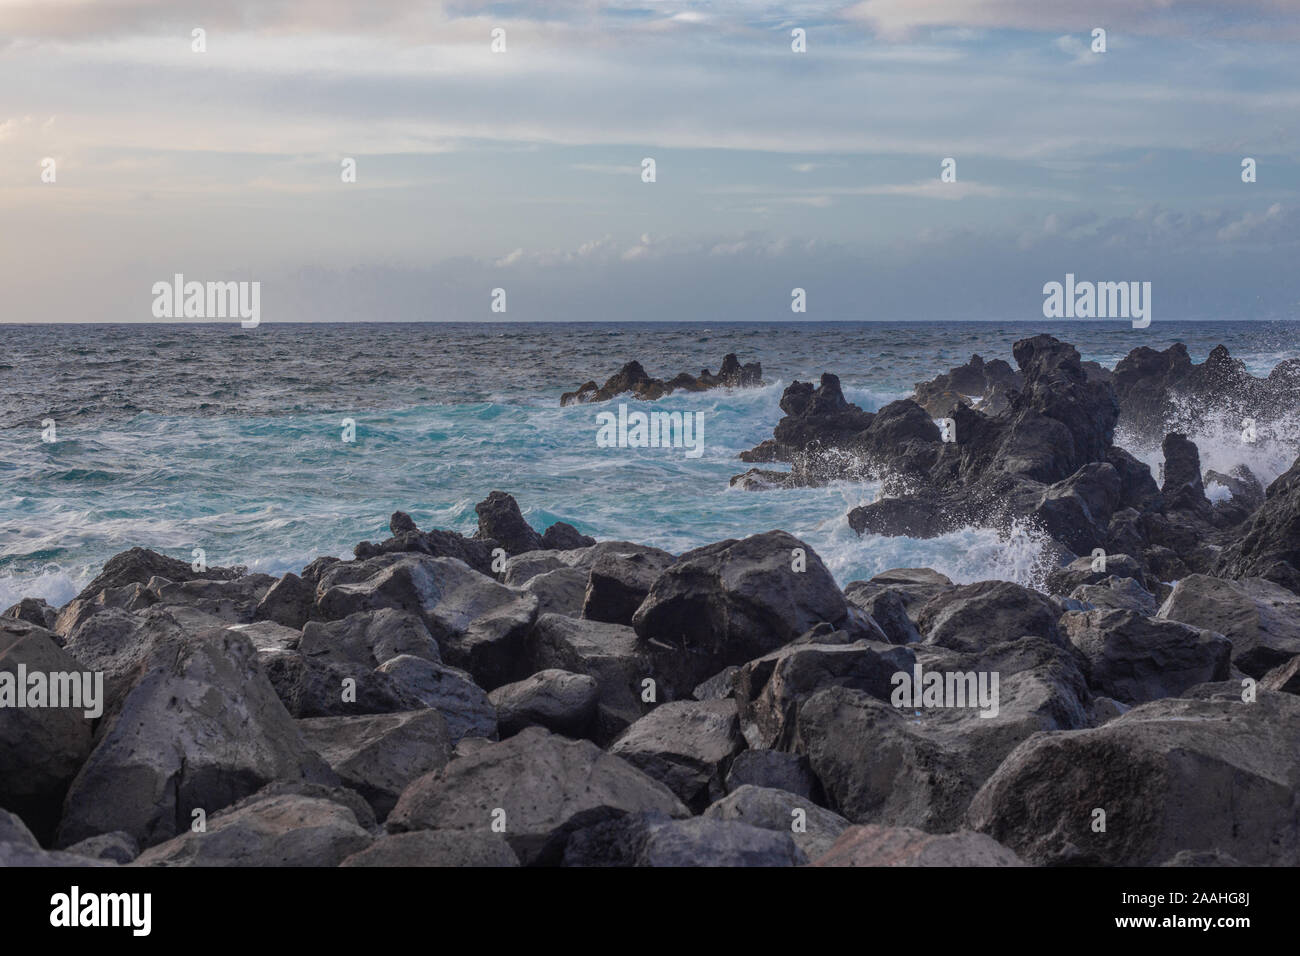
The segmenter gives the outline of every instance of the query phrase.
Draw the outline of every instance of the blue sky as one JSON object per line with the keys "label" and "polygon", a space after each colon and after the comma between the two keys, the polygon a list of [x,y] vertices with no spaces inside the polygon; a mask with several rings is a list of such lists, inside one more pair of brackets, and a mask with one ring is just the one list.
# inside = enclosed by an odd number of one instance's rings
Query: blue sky
{"label": "blue sky", "polygon": [[[264,320],[790,320],[790,289],[807,288],[809,319],[987,319],[1041,321],[1042,285],[1072,271],[1082,279],[1152,281],[1154,321],[1188,318],[1300,318],[1300,55],[1300,3],[1281,0],[1093,0],[868,0],[856,3],[368,2],[0,0],[0,321],[151,321],[152,283],[172,278],[260,280]],[[508,290],[508,314],[488,311],[493,287]],[[342,158],[357,159],[357,183],[340,182]],[[1242,157],[1257,160],[1258,182],[1241,182]],[[957,182],[939,181],[944,157],[957,160]],[[1106,29],[1107,52],[1090,50],[1092,28]],[[657,182],[641,182],[642,158],[655,158]],[[56,160],[57,182],[40,182],[43,158]],[[807,53],[791,51],[793,28],[807,31]],[[506,30],[506,53],[489,50],[494,28]],[[191,51],[193,28],[206,30],[206,53]]]}

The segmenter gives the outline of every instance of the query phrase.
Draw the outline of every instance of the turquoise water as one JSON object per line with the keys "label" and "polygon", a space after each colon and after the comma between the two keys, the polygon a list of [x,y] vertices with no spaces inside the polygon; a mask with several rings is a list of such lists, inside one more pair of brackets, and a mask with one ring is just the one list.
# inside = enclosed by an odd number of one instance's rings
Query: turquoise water
{"label": "turquoise water", "polygon": [[[728,478],[747,469],[735,456],[772,435],[784,386],[827,370],[840,375],[849,399],[872,411],[974,353],[1009,358],[1011,342],[1045,329],[1009,323],[698,326],[265,325],[249,332],[232,326],[0,326],[5,346],[0,379],[0,608],[25,595],[66,602],[112,554],[138,544],[186,558],[202,547],[210,564],[241,564],[274,574],[296,570],[321,553],[348,557],[356,541],[382,539],[392,510],[410,511],[421,528],[475,529],[474,504],[496,488],[512,493],[538,530],[561,519],[596,537],[630,539],[677,552],[715,540],[781,527],[811,543],[843,583],[899,566],[930,566],[962,582],[993,577],[1027,581],[1041,543],[1026,533],[1006,538],[977,527],[929,541],[854,536],[843,516],[878,493],[873,483],[840,483],[824,489],[748,492],[729,489]],[[703,412],[704,455],[688,459],[684,449],[597,448],[596,405],[559,408],[558,395],[591,378],[602,381],[633,357],[660,378],[717,365],[728,350],[762,362],[767,385],[760,389],[672,395],[655,404],[658,411]],[[1283,358],[1300,355],[1296,326],[1203,323],[1132,330],[1122,323],[1042,323],[1107,366],[1136,346],[1185,341],[1197,362],[1220,341],[1261,375]],[[1250,463],[1267,480],[1289,465],[1297,450],[1292,446]],[[1201,436],[1206,467],[1218,467],[1215,435]],[[57,442],[40,441],[41,421],[55,420]],[[341,440],[345,417],[356,421],[355,442]],[[1153,462],[1154,449],[1133,449]]]}

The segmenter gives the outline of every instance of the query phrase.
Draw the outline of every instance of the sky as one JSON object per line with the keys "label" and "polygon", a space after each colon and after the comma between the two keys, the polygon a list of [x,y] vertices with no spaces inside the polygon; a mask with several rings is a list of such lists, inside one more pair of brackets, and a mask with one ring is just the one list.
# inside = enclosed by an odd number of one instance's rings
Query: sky
{"label": "sky", "polygon": [[[856,2],[408,2],[404,0],[0,0],[0,322],[154,322],[152,285],[181,273],[190,281],[259,281],[262,321],[587,321],[990,320],[1043,322],[1043,284],[1064,279],[1152,282],[1152,320],[1300,318],[1300,0],[860,0]],[[807,312],[791,313],[792,289],[805,289]],[[506,313],[491,312],[494,288],[506,289]],[[1256,182],[1242,182],[1242,159],[1255,160]],[[804,30],[806,52],[792,50],[792,30]],[[343,182],[344,160],[356,161],[356,182]],[[955,182],[940,179],[946,158],[955,160]],[[1105,52],[1093,52],[1095,28],[1105,29]],[[655,182],[643,182],[643,160],[654,159]],[[504,31],[504,52],[493,51],[493,31]]]}

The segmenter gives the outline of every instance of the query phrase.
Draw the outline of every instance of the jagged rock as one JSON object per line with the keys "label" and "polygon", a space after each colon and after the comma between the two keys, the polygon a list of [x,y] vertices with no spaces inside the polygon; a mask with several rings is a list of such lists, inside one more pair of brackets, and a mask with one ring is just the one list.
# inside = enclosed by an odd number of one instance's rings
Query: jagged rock
{"label": "jagged rock", "polygon": [[519,859],[503,836],[495,833],[425,830],[383,835],[366,848],[344,860],[339,866],[350,867],[519,867]]}
{"label": "jagged rock", "polygon": [[468,673],[422,658],[403,655],[388,660],[377,669],[377,673],[387,678],[404,696],[439,712],[446,721],[451,744],[455,745],[464,737],[496,738],[497,732],[496,712],[485,691],[474,682]]}
{"label": "jagged rock", "polygon": [[[91,752],[93,719],[97,708],[102,711],[106,701],[85,699],[85,690],[96,696],[93,679],[87,688],[83,666],[58,647],[55,633],[18,618],[1,618],[0,623],[0,805],[18,813],[32,830],[48,839],[58,822],[59,808],[72,781]],[[28,693],[39,689],[30,682],[39,674],[42,706],[33,706]],[[64,700],[62,693],[76,694],[66,699],[81,702],[81,707],[48,706]]]}
{"label": "jagged rock", "polygon": [[1236,579],[1263,577],[1300,595],[1300,457],[1291,468],[1268,486],[1264,503],[1241,528],[1241,537],[1227,546],[1219,556],[1214,570],[1216,574]]}
{"label": "jagged rock", "polygon": [[1086,663],[1085,676],[1094,691],[1127,704],[1135,704],[1176,695],[1197,684],[1228,679],[1232,645],[1223,635],[1172,621],[1148,617],[1129,610],[1094,610],[1084,613],[1066,613],[1060,624],[1071,643],[1080,650]]}
{"label": "jagged rock", "polygon": [[820,787],[809,766],[805,756],[773,750],[745,750],[734,758],[726,776],[725,783],[728,794],[746,785],[781,790],[811,800],[820,796]]}
{"label": "jagged rock", "polygon": [[882,866],[997,867],[1026,865],[1015,853],[984,834],[967,831],[944,834],[931,834],[909,827],[891,827],[875,825],[853,826],[845,831],[827,852],[812,862],[814,866],[878,867]]}
{"label": "jagged rock", "polygon": [[1300,653],[1289,661],[1274,668],[1265,674],[1259,683],[1260,687],[1269,690],[1300,695]]}
{"label": "jagged rock", "polygon": [[[480,540],[466,537],[455,531],[435,529],[427,532],[404,531],[387,540],[377,543],[361,542],[354,549],[354,555],[358,561],[364,561],[387,554],[413,553],[459,560],[481,574],[491,577],[496,573],[493,567],[493,551],[499,544],[491,539]],[[309,576],[304,569],[304,581]],[[338,561],[332,558],[317,560]]]}
{"label": "jagged rock", "polygon": [[131,584],[147,584],[151,578],[156,576],[179,582],[202,579],[215,580],[231,580],[243,574],[245,569],[241,567],[210,567],[200,572],[194,571],[190,563],[166,556],[152,550],[136,547],[114,556],[105,563],[100,573],[77,596],[77,601],[91,598],[107,588],[116,588]]}
{"label": "jagged rock", "polygon": [[58,610],[47,603],[44,599],[32,598],[24,598],[3,612],[3,617],[25,621],[36,625],[50,631],[55,631],[55,623],[58,617]]}
{"label": "jagged rock", "polygon": [[555,614],[544,614],[539,617],[528,643],[528,664],[538,670],[559,669],[588,675],[596,680],[598,686],[594,738],[600,744],[609,742],[643,714],[645,707],[641,699],[642,681],[649,676],[649,667],[642,653],[634,631],[624,626],[572,619]]}
{"label": "jagged rock", "polygon": [[996,695],[990,693],[992,707],[983,708],[972,696],[965,707],[912,707],[904,697],[898,707],[851,688],[833,687],[814,693],[799,709],[793,750],[806,755],[825,792],[828,807],[854,822],[917,827],[934,833],[957,829],[970,799],[1008,753],[1026,738],[1040,731],[1089,727],[1088,689],[1070,651],[1037,637],[1024,637],[968,654],[917,645],[917,664],[926,672],[969,676],[976,686],[982,672],[990,692],[994,673],[999,676]]}
{"label": "jagged rock", "polygon": [[596,680],[589,676],[556,669],[545,669],[522,681],[496,688],[488,696],[496,710],[498,729],[503,739],[531,726],[541,726],[558,733],[573,736],[585,736],[590,732],[599,699],[599,688]]}
{"label": "jagged rock", "polygon": [[1057,628],[1057,612],[1046,598],[1033,590],[1005,581],[985,581],[956,587],[941,593],[923,606],[917,615],[917,625],[925,643],[965,651],[977,651],[986,646],[1026,635],[1037,635],[1065,647]]}
{"label": "jagged rock", "polygon": [[562,566],[553,570],[534,575],[523,585],[523,590],[535,595],[538,600],[538,614],[557,613],[576,618],[581,616],[588,584],[588,573],[586,569]]}
{"label": "jagged rock", "polygon": [[386,674],[362,664],[313,659],[294,651],[278,650],[259,651],[259,661],[275,693],[289,714],[296,718],[309,718],[394,713],[415,709],[421,706],[421,700]]}
{"label": "jagged rock", "polygon": [[269,620],[285,626],[301,630],[310,618],[315,604],[314,588],[295,573],[287,573],[272,585],[255,608],[253,614],[254,620]]}
{"label": "jagged rock", "polygon": [[1134,611],[1146,617],[1154,617],[1158,608],[1156,598],[1132,578],[1110,575],[1100,583],[1080,585],[1070,592],[1069,597],[1098,609],[1117,609]]}
{"label": "jagged rock", "polygon": [[587,619],[611,623],[630,625],[635,612],[645,599],[655,581],[664,570],[674,563],[674,556],[664,551],[644,549],[628,553],[605,552],[595,559],[590,568],[582,609],[582,616]]}
{"label": "jagged rock", "polygon": [[225,623],[252,623],[256,609],[276,580],[269,575],[259,574],[248,574],[229,580],[194,579],[189,581],[169,582],[158,589],[158,604],[162,606],[188,608],[216,618]]}
{"label": "jagged rock", "polygon": [[1179,580],[1160,609],[1159,617],[1224,634],[1232,643],[1232,664],[1248,675],[1257,678],[1300,653],[1300,595],[1263,578],[1249,578],[1233,581],[1197,574]]}
{"label": "jagged rock", "polygon": [[[785,532],[773,531],[739,540],[730,539],[687,552],[659,576],[633,619],[633,627],[644,643],[657,675],[662,675],[676,697],[686,697],[696,684],[729,665],[744,663],[794,639],[818,623],[826,622],[836,627],[859,626],[854,616],[863,613],[849,605],[815,550]],[[796,549],[804,555],[806,570],[794,571]]]}
{"label": "jagged rock", "polygon": [[492,491],[485,500],[474,506],[478,517],[478,538],[496,540],[507,553],[512,555],[543,548],[542,537],[523,518],[516,500],[508,494],[500,491]]}
{"label": "jagged rock", "polygon": [[731,665],[697,685],[692,692],[693,699],[701,701],[706,700],[717,700],[734,697],[735,680],[741,669],[737,666]]}
{"label": "jagged rock", "polygon": [[258,651],[298,651],[303,634],[297,630],[268,621],[258,621],[250,624],[234,624],[224,629],[248,638]]}
{"label": "jagged rock", "polygon": [[272,781],[281,779],[336,783],[335,775],[305,744],[258,662],[258,655],[248,639],[227,630],[216,629],[196,635],[162,636],[151,645],[128,692],[97,732],[96,745],[69,788],[56,842],[63,847],[98,834],[121,829],[147,847],[167,839],[188,826],[194,808],[211,814]]}
{"label": "jagged rock", "polygon": [[582,534],[570,524],[560,521],[549,526],[542,535],[541,542],[542,548],[549,550],[570,550],[593,546],[597,543],[595,538]]}
{"label": "jagged rock", "polygon": [[[911,614],[936,595],[955,587],[952,581],[944,575],[927,568],[901,568],[884,571],[865,582],[853,582],[845,587],[846,597],[858,604],[883,590],[893,591],[898,595],[906,610]],[[848,595],[852,588],[853,596]]]}
{"label": "jagged rock", "polygon": [[735,354],[730,353],[724,357],[718,376],[713,375],[706,367],[698,378],[684,372],[667,382],[649,376],[639,362],[629,361],[599,388],[594,380],[589,380],[574,391],[562,394],[560,402],[562,407],[572,404],[604,401],[629,392],[637,399],[655,400],[676,390],[699,391],[719,387],[747,388],[763,385],[761,364],[757,362],[741,364]]}
{"label": "jagged rock", "polygon": [[1081,557],[1062,567],[1053,569],[1046,577],[1045,587],[1048,594],[1069,595],[1077,588],[1086,585],[1097,585],[1112,577],[1136,579],[1141,584],[1144,580],[1141,563],[1127,554],[1114,553],[1094,558],[1090,556]]}
{"label": "jagged rock", "polygon": [[700,810],[725,792],[723,781],[732,757],[745,747],[738,726],[736,701],[731,700],[711,701],[675,701],[662,704],[631,725],[609,748],[610,753],[620,757],[668,787],[687,805]]}
{"label": "jagged rock", "polygon": [[664,786],[617,757],[605,753],[587,740],[568,740],[534,726],[504,741],[452,761],[442,770],[419,778],[408,787],[386,822],[390,833],[422,829],[490,832],[495,810],[504,811],[505,837],[524,865],[559,862],[570,832],[603,820],[641,811],[660,811],[672,817],[689,817],[688,809]]}
{"label": "jagged rock", "polygon": [[374,840],[348,806],[326,798],[289,793],[273,794],[258,793],[208,818],[206,832],[186,832],[142,852],[136,865],[175,866],[335,866],[366,847]]}
{"label": "jagged rock", "polygon": [[89,597],[74,599],[60,610],[55,621],[54,630],[65,637],[72,633],[94,616],[109,610],[119,610],[129,612],[140,611],[158,602],[157,595],[141,584],[133,583],[119,587],[106,588]]}
{"label": "jagged rock", "polygon": [[451,757],[451,743],[446,722],[437,710],[426,709],[393,714],[303,719],[297,725],[305,743],[325,760],[343,783],[365,798],[380,821],[386,817],[407,785],[422,774],[443,768]]}
{"label": "jagged rock", "polygon": [[324,619],[336,620],[357,612],[390,608],[409,611],[421,616],[449,664],[468,670],[481,685],[489,689],[525,676],[520,665],[523,642],[537,614],[538,601],[534,595],[501,585],[453,559],[411,555],[389,555],[352,564],[334,565],[322,575],[318,588],[318,607]]}
{"label": "jagged rock", "polygon": [[389,527],[390,531],[393,536],[398,536],[405,533],[415,532],[419,533],[415,522],[410,515],[399,510],[394,512],[390,518]]}
{"label": "jagged rock", "polygon": [[1106,543],[1108,537],[1110,522],[1121,501],[1122,481],[1116,469],[1109,462],[1089,462],[1069,477],[1047,487],[1032,514],[1052,536],[1076,553],[1086,553]]}
{"label": "jagged rock", "polygon": [[912,650],[881,643],[860,641],[845,645],[815,644],[789,645],[747,663],[741,667],[736,680],[736,697],[739,704],[742,731],[751,749],[788,748],[794,736],[796,715],[799,705],[817,691],[835,685],[861,690],[881,700],[889,701],[893,688],[892,677],[900,671],[911,673],[915,660]]}
{"label": "jagged rock", "polygon": [[[1300,736],[1300,699],[1263,690],[1252,704],[1242,702],[1240,685],[1233,682],[1189,690],[1188,696],[1145,703],[1095,729],[1066,734],[1041,734],[1022,743],[1007,759],[974,799],[968,815],[971,826],[995,838],[1031,862],[1137,866],[1155,865],[1182,851],[1215,849],[1250,865],[1295,866],[1300,859],[1300,829],[1297,825],[1297,786],[1300,781],[1300,753],[1293,744]],[[1106,830],[1094,829],[1095,809],[1106,811]]]}
{"label": "jagged rock", "polygon": [[907,606],[902,595],[897,591],[874,584],[868,581],[851,582],[844,590],[845,597],[866,612],[882,631],[890,643],[901,645],[920,641],[920,635],[907,612]]}
{"label": "jagged rock", "polygon": [[765,829],[790,834],[798,848],[812,861],[830,849],[842,832],[851,826],[849,821],[830,811],[817,806],[806,796],[780,790],[749,785],[742,785],[708,807],[703,814],[705,819],[737,820]]}
{"label": "jagged rock", "polygon": [[325,662],[358,664],[372,668],[403,654],[441,663],[439,647],[420,617],[410,612],[388,608],[358,612],[341,619],[327,622],[311,621],[304,627],[298,649],[306,657]]}

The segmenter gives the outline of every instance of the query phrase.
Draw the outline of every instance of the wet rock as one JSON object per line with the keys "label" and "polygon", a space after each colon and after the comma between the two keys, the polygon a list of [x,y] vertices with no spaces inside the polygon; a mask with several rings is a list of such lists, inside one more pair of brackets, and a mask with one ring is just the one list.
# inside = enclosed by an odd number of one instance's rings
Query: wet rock
{"label": "wet rock", "polygon": [[1264,502],[1249,520],[1239,528],[1241,536],[1224,548],[1214,568],[1216,574],[1236,579],[1262,577],[1300,595],[1300,457],[1291,468],[1269,485]]}
{"label": "wet rock", "polygon": [[1065,647],[1056,625],[1057,612],[1046,598],[1033,590],[1005,581],[986,581],[956,587],[933,598],[922,607],[917,616],[917,625],[925,643],[962,651],[977,651],[986,646],[1026,635],[1036,635]]}
{"label": "wet rock", "polygon": [[592,546],[597,543],[595,538],[582,534],[570,524],[561,521],[553,524],[542,534],[541,544],[543,549],[552,550],[570,550]]}
{"label": "wet rock", "polygon": [[668,382],[650,377],[638,361],[630,361],[600,387],[592,380],[561,396],[560,406],[575,404],[606,401],[620,395],[629,394],[638,399],[655,400],[676,390],[699,391],[719,387],[745,388],[763,385],[761,364],[757,362],[741,364],[735,354],[728,354],[724,358],[718,374],[714,375],[707,369],[703,370],[698,378],[683,372]]}
{"label": "wet rock", "polygon": [[107,588],[117,588],[131,584],[147,584],[151,578],[157,576],[176,582],[204,579],[211,580],[229,580],[239,577],[246,569],[239,567],[209,567],[203,571],[194,571],[190,563],[166,556],[151,550],[137,547],[118,554],[108,560],[99,574],[77,596],[77,600],[90,599]]}

